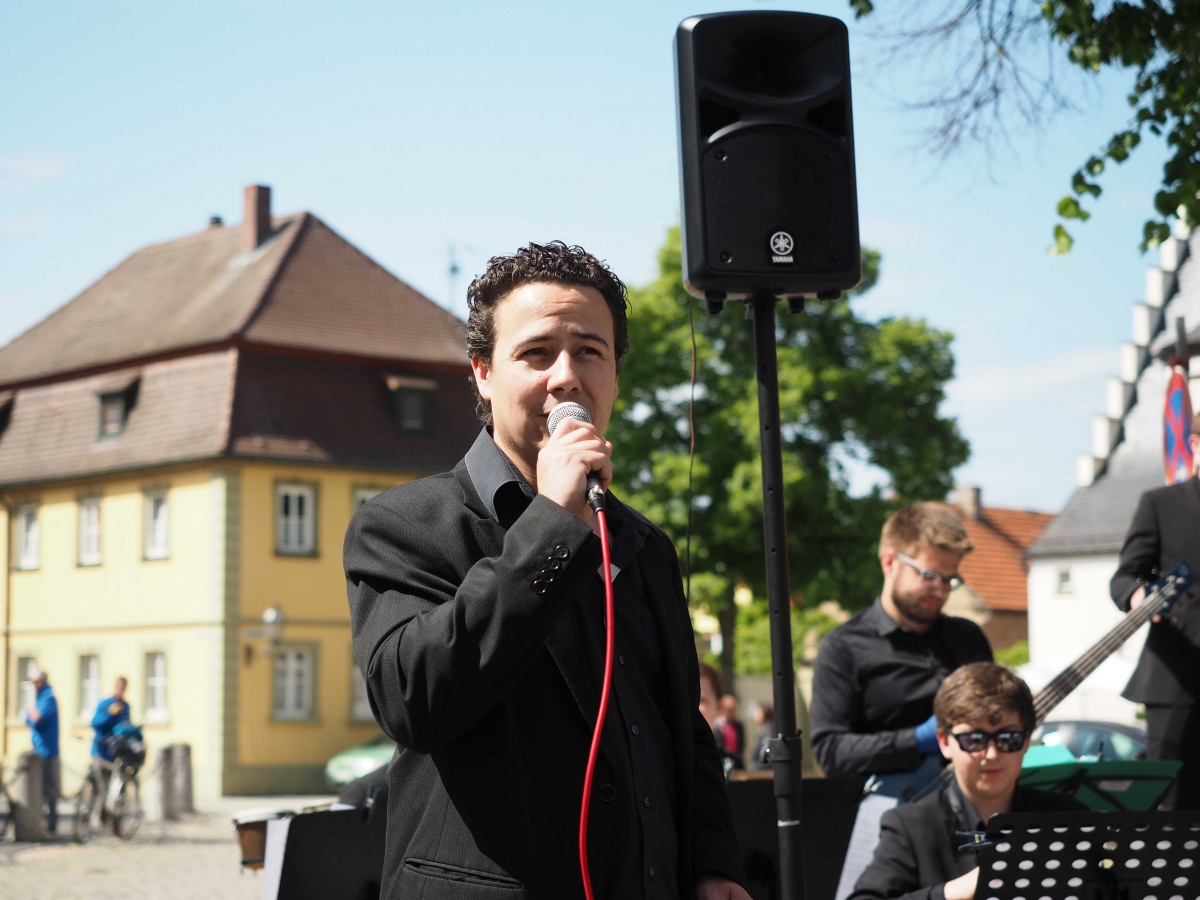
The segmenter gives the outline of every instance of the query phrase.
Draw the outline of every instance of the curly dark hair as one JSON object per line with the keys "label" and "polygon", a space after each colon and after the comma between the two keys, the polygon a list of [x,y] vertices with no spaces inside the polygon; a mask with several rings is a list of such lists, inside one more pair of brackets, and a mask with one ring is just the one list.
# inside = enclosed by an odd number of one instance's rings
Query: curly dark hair
{"label": "curly dark hair", "polygon": [[[509,256],[497,256],[490,259],[484,273],[473,280],[467,290],[468,315],[466,345],[468,357],[482,359],[490,365],[495,342],[494,317],[497,304],[524,284],[543,283],[594,288],[601,294],[609,308],[613,318],[616,365],[619,374],[622,359],[628,349],[628,303],[626,286],[605,263],[578,246],[569,246],[560,240],[544,244],[531,243]],[[492,424],[491,404],[480,396],[477,384],[473,376],[470,380],[476,399],[476,413],[487,426]]]}

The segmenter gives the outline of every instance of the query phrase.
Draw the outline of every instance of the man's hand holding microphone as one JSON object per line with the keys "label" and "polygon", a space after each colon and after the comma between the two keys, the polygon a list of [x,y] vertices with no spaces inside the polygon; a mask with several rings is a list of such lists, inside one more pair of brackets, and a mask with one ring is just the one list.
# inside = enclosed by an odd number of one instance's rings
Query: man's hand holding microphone
{"label": "man's hand holding microphone", "polygon": [[575,403],[563,403],[555,407],[548,418],[549,439],[538,453],[536,477],[538,493],[570,511],[599,535],[598,519],[588,503],[589,476],[597,481],[601,491],[607,490],[612,478],[611,445],[591,422],[587,409]]}

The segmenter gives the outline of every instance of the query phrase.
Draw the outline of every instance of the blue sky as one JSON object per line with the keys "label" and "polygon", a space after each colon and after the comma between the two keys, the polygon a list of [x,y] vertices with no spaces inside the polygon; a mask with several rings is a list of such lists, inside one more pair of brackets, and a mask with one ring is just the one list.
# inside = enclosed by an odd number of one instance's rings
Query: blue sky
{"label": "blue sky", "polygon": [[[722,8],[691,3],[594,3],[220,3],[11,4],[0,20],[0,343],[29,327],[140,246],[200,230],[212,213],[238,223],[243,184],[271,184],[277,211],[311,210],[401,277],[443,304],[448,301],[447,247],[454,242],[463,269],[457,292],[489,257],[533,239],[565,238],[607,258],[631,284],[649,281],[666,228],[679,220],[671,40],[681,18]],[[1057,116],[1039,136],[1016,131],[990,161],[976,148],[943,162],[919,149],[925,120],[900,106],[922,76],[901,66],[879,67],[880,45],[852,23],[859,204],[863,241],[884,253],[882,283],[858,303],[863,316],[912,315],[954,332],[958,372],[945,411],[957,416],[974,452],[959,478],[983,487],[985,503],[1057,510],[1074,490],[1075,456],[1090,449],[1091,415],[1103,409],[1103,378],[1117,371],[1119,342],[1130,339],[1131,305],[1142,297],[1145,267],[1157,261],[1136,248],[1162,167],[1162,146],[1144,145],[1127,165],[1109,171],[1092,221],[1076,226],[1077,248],[1066,259],[1047,256],[1054,207],[1075,168],[1128,119],[1126,75],[1072,82],[1081,111]],[[844,2],[759,2],[755,9],[799,9],[849,18]]]}

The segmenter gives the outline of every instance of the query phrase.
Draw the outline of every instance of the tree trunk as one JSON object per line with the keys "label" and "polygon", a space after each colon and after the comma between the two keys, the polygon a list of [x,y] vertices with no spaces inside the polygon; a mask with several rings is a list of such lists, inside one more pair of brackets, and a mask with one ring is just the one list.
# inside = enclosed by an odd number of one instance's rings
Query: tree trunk
{"label": "tree trunk", "polygon": [[718,618],[722,640],[722,650],[720,658],[720,674],[725,691],[729,693],[734,693],[735,661],[735,629],[737,613],[737,608],[734,599],[734,583],[731,578],[729,587],[726,592],[725,601],[719,613]]}

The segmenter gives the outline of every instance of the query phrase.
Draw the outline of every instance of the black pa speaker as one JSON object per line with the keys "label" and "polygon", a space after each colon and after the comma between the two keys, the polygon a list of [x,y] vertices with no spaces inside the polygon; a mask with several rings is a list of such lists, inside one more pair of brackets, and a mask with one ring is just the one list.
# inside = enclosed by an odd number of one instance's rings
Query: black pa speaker
{"label": "black pa speaker", "polygon": [[675,43],[682,184],[684,284],[692,295],[724,294],[735,300],[760,291],[782,296],[836,294],[859,283],[861,272],[852,124],[848,31],[839,19],[803,13],[766,11],[725,13],[692,17],[679,24]]}

